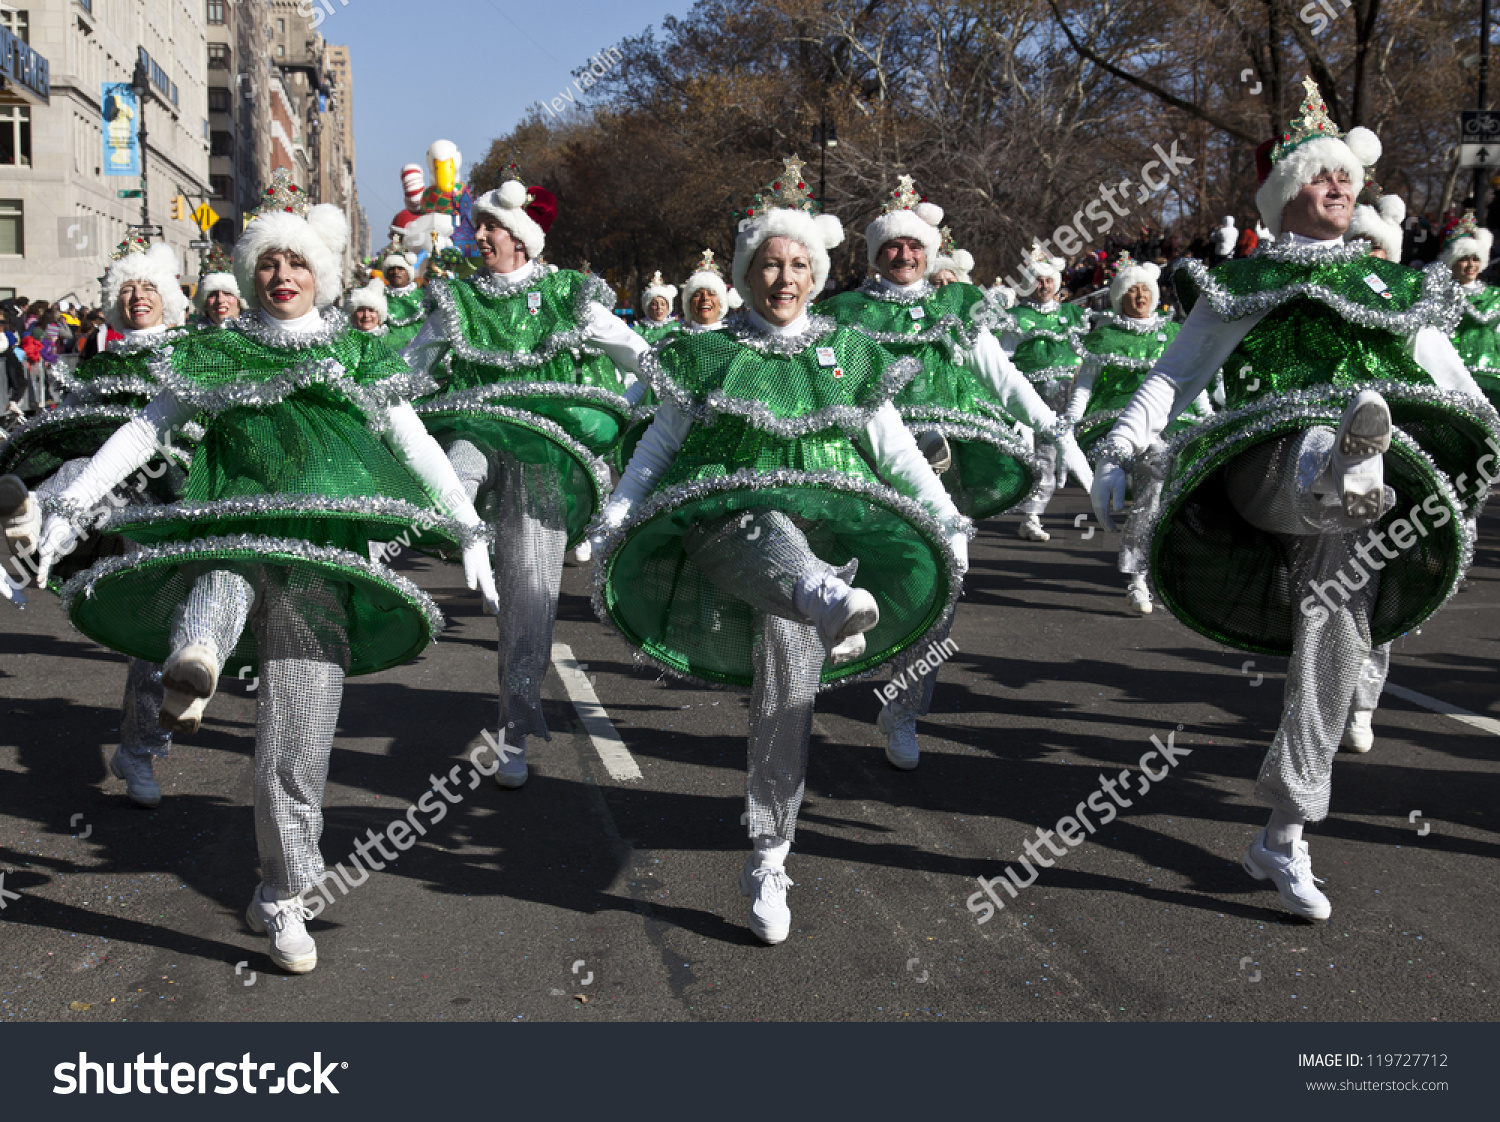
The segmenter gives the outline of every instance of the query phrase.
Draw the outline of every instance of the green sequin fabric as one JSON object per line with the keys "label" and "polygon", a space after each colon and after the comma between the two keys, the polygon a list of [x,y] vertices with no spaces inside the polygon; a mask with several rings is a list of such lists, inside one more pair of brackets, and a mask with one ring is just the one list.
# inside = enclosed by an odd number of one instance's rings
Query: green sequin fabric
{"label": "green sequin fabric", "polygon": [[[1078,341],[1076,350],[1086,362],[1091,358],[1100,365],[1084,414],[1074,431],[1080,449],[1089,454],[1096,443],[1106,436],[1121,413],[1149,374],[1152,367],[1180,331],[1180,325],[1165,317],[1155,316],[1148,320],[1136,320],[1105,313],[1089,333]],[[1204,419],[1191,407],[1170,424],[1163,434],[1165,439]]]}
{"label": "green sequin fabric", "polygon": [[1061,304],[1050,312],[1043,312],[1033,304],[1023,301],[1011,309],[1015,346],[1012,359],[1016,367],[1040,388],[1045,398],[1046,389],[1061,379],[1072,377],[1081,361],[1074,348],[1074,341],[1081,338],[1088,328],[1086,312],[1073,304]]}
{"label": "green sequin fabric", "polygon": [[914,434],[936,429],[947,438],[954,463],[940,478],[959,511],[969,518],[982,519],[1001,514],[1029,495],[1035,480],[1034,455],[1016,430],[1017,419],[1007,413],[988,385],[962,365],[960,351],[973,348],[980,332],[992,320],[993,307],[976,286],[958,283],[936,288],[925,284],[911,294],[895,293],[874,280],[859,290],[839,294],[818,305],[818,311],[882,344],[892,354],[917,360],[922,368],[895,399],[896,408]]}
{"label": "green sequin fabric", "polygon": [[427,317],[427,295],[422,288],[412,285],[406,287],[410,290],[398,294],[388,288],[386,295],[388,314],[386,325],[388,332],[385,338],[389,347],[398,353],[408,345],[419,332]]}
{"label": "green sequin fabric", "polygon": [[1469,307],[1454,337],[1455,346],[1470,372],[1493,405],[1500,410],[1500,287],[1481,286],[1479,291],[1468,294]]}
{"label": "green sequin fabric", "polygon": [[699,521],[747,512],[746,534],[754,535],[752,509],[783,510],[804,527],[816,555],[836,567],[858,557],[857,585],[872,592],[880,606],[881,622],[867,637],[867,654],[855,663],[823,669],[824,685],[860,677],[913,646],[948,614],[959,584],[944,530],[922,507],[880,482],[851,438],[916,373],[916,363],[895,358],[861,334],[815,316],[807,333],[792,341],[758,335],[737,315],[725,331],[678,337],[644,362],[645,374],[663,401],[670,401],[695,422],[671,466],[654,491],[624,526],[606,535],[596,568],[595,610],[648,658],[674,673],[712,684],[748,686],[752,678],[753,612],[744,602],[717,589],[683,553],[682,536]]}
{"label": "green sequin fabric", "polygon": [[[129,507],[110,520],[109,529],[145,547],[141,553],[102,563],[73,579],[64,591],[74,621],[91,639],[157,663],[167,658],[173,615],[195,573],[216,566],[245,571],[262,564],[306,566],[340,582],[350,623],[351,674],[370,673],[415,658],[442,621],[426,594],[369,558],[369,543],[395,541],[417,530],[443,535],[450,545],[458,546],[465,535],[381,439],[388,408],[427,388],[378,337],[350,330],[344,313],[328,310],[321,332],[292,336],[246,315],[232,329],[196,334],[154,357],[152,374],[178,401],[195,407],[205,428],[179,499],[164,507]],[[249,630],[228,665],[253,668],[257,659]]]}
{"label": "green sequin fabric", "polygon": [[1276,538],[1249,525],[1234,510],[1225,490],[1225,469],[1233,460],[1261,442],[1316,425],[1336,427],[1344,409],[1360,388],[1376,388],[1387,400],[1397,432],[1385,462],[1386,483],[1397,491],[1397,507],[1382,521],[1382,529],[1415,506],[1447,516],[1385,568],[1372,621],[1373,642],[1381,644],[1418,626],[1450,596],[1469,559],[1463,517],[1474,513],[1485,496],[1475,485],[1489,442],[1500,441],[1500,417],[1486,401],[1438,387],[1406,352],[1405,336],[1427,325],[1448,331],[1462,313],[1461,296],[1439,267],[1422,273],[1344,248],[1293,247],[1286,260],[1256,257],[1227,263],[1210,272],[1196,262],[1178,272],[1178,290],[1191,300],[1207,298],[1224,318],[1267,312],[1224,366],[1229,410],[1173,439],[1171,468],[1153,529],[1151,574],[1162,600],[1181,621],[1213,639],[1243,650],[1288,655],[1296,616],[1307,590],[1292,588],[1283,550]]}
{"label": "green sequin fabric", "polygon": [[682,332],[682,323],[675,321],[671,321],[664,324],[656,325],[640,322],[635,323],[632,329],[649,343],[654,346]]}

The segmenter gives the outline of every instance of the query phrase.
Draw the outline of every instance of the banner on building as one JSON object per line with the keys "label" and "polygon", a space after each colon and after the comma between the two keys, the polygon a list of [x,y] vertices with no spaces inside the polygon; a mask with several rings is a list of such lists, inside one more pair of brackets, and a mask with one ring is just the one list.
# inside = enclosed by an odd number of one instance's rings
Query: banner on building
{"label": "banner on building", "polygon": [[140,176],[141,170],[139,135],[139,106],[136,93],[130,83],[103,83],[102,94],[103,167],[105,176]]}

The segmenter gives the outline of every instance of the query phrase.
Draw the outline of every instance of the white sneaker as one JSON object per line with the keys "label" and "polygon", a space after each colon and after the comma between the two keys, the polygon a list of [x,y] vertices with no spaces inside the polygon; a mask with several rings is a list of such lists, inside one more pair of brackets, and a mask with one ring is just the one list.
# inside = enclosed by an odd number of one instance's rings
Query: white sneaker
{"label": "white sneaker", "polygon": [[164,690],[163,699],[159,714],[158,722],[162,728],[170,732],[186,734],[194,734],[198,732],[205,715],[208,698],[197,697],[179,690],[169,688]]}
{"label": "white sneaker", "polygon": [[1373,733],[1371,725],[1372,712],[1367,710],[1353,710],[1340,743],[1341,749],[1358,754],[1368,753],[1373,745]]}
{"label": "white sneaker", "polygon": [[1030,514],[1020,524],[1018,528],[1018,537],[1022,540],[1036,542],[1045,542],[1050,540],[1050,535],[1043,528],[1038,514]]}
{"label": "white sneaker", "polygon": [[35,552],[41,536],[42,520],[40,505],[17,476],[7,475],[0,478],[0,531],[11,553],[17,557],[29,556]]}
{"label": "white sneaker", "polygon": [[787,889],[793,885],[782,865],[758,866],[753,854],[747,861],[739,879],[739,888],[742,895],[752,898],[749,921],[751,928],[760,939],[770,945],[776,945],[786,940],[790,930],[791,915],[786,899]]}
{"label": "white sneaker", "polygon": [[511,745],[502,740],[498,769],[493,775],[494,782],[500,787],[506,789],[516,789],[522,787],[530,776],[526,758],[526,736],[521,736],[517,744]]}
{"label": "white sneaker", "polygon": [[1253,841],[1242,862],[1244,869],[1256,880],[1272,880],[1276,886],[1283,904],[1294,913],[1310,920],[1327,920],[1331,914],[1331,901],[1315,886],[1323,880],[1312,875],[1308,845],[1301,840],[1293,844],[1293,855],[1289,857],[1265,847],[1265,832],[1263,829]]}
{"label": "white sneaker", "polygon": [[818,631],[831,659],[837,664],[864,653],[862,645],[857,651],[846,641],[875,627],[879,621],[878,603],[870,592],[850,585],[830,572],[814,585],[800,584],[794,596],[797,608]]}
{"label": "white sneaker", "polygon": [[164,693],[159,722],[165,730],[193,735],[199,730],[206,710],[206,704],[215,692],[219,669],[216,654],[208,645],[199,643],[189,645],[172,653],[164,664],[162,678]]}
{"label": "white sneaker", "polygon": [[887,737],[886,757],[894,767],[903,770],[913,770],[918,766],[920,749],[916,736],[916,713],[900,702],[888,702],[882,709],[877,720],[877,729]]}
{"label": "white sneaker", "polygon": [[588,564],[592,558],[592,547],[589,541],[586,539],[578,545],[574,551],[574,559],[579,564]]}
{"label": "white sneaker", "polygon": [[1149,590],[1145,582],[1133,583],[1127,588],[1127,607],[1128,613],[1137,616],[1145,616],[1151,614],[1153,610],[1153,606]]}
{"label": "white sneaker", "polygon": [[921,434],[917,439],[918,448],[922,453],[935,473],[941,474],[949,469],[952,463],[951,447],[942,433],[936,430],[930,430]]}
{"label": "white sneaker", "polygon": [[314,917],[301,896],[282,901],[265,899],[263,884],[257,887],[246,913],[246,922],[254,932],[270,934],[270,956],[277,965],[289,973],[300,974],[312,971],[317,963],[316,943],[306,931],[305,923]]}
{"label": "white sneaker", "polygon": [[9,519],[26,504],[29,497],[28,489],[20,478],[12,474],[0,476],[0,518]]}
{"label": "white sneaker", "polygon": [[117,748],[111,757],[108,766],[112,775],[125,781],[128,797],[139,806],[153,808],[161,803],[161,791],[154,773],[154,758],[125,752],[122,748]]}
{"label": "white sneaker", "polygon": [[863,657],[867,648],[867,643],[863,633],[856,633],[840,643],[828,652],[827,658],[830,664],[836,666],[843,665]]}
{"label": "white sneaker", "polygon": [[1392,425],[1389,408],[1381,395],[1373,390],[1366,389],[1359,392],[1346,408],[1340,423],[1331,468],[1346,514],[1352,518],[1373,518],[1380,516],[1383,500],[1383,456],[1390,448]]}

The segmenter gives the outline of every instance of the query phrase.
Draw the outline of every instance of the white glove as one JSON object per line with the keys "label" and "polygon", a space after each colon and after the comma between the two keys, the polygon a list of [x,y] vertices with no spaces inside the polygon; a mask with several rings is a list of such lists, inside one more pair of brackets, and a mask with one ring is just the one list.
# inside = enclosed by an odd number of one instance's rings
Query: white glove
{"label": "white glove", "polygon": [[37,568],[37,583],[39,587],[46,587],[51,568],[59,558],[71,553],[77,544],[77,535],[70,523],[62,516],[54,514],[48,517],[43,527],[41,535]]}
{"label": "white glove", "polygon": [[966,574],[969,568],[968,549],[968,537],[964,531],[960,530],[952,533],[949,538],[949,544],[956,556],[961,574]]}
{"label": "white glove", "polygon": [[634,504],[619,494],[618,488],[604,506],[589,536],[588,541],[597,554],[602,546],[605,535],[623,525],[629,518]]}
{"label": "white glove", "polygon": [[1102,527],[1109,532],[1116,532],[1117,528],[1111,516],[1111,512],[1123,512],[1127,479],[1124,470],[1117,464],[1106,460],[1101,463],[1099,471],[1094,475],[1091,493],[1094,512]]}
{"label": "white glove", "polygon": [[1073,434],[1069,432],[1056,442],[1068,472],[1081,483],[1085,489],[1092,489],[1094,474],[1085,456],[1079,447]]}
{"label": "white glove", "polygon": [[649,387],[644,381],[637,380],[628,386],[624,395],[627,404],[634,408],[646,397]]}
{"label": "white glove", "polygon": [[462,559],[467,586],[470,590],[478,590],[481,594],[485,614],[493,616],[498,615],[499,610],[498,595],[494,581],[488,543],[481,540],[473,542],[463,549]]}

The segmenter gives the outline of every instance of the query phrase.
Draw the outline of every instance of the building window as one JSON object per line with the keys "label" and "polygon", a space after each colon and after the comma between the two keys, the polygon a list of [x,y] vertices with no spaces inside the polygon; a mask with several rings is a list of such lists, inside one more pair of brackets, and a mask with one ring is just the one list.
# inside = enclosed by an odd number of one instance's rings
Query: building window
{"label": "building window", "polygon": [[224,44],[208,44],[208,69],[230,69],[230,54],[229,47]]}
{"label": "building window", "polygon": [[211,156],[232,158],[234,154],[232,135],[229,131],[216,130],[211,133]]}
{"label": "building window", "polygon": [[3,26],[18,38],[29,44],[29,16],[27,11],[11,9],[0,8],[0,26]]}
{"label": "building window", "polygon": [[220,87],[210,87],[208,91],[208,107],[211,113],[229,113],[232,109],[232,98],[230,90]]}
{"label": "building window", "polygon": [[277,18],[277,30],[279,34],[285,34],[286,30],[286,23],[284,18]]}
{"label": "building window", "polygon": [[222,244],[231,245],[236,241],[237,233],[235,227],[235,220],[228,217],[223,217],[212,227],[212,240]]}
{"label": "building window", "polygon": [[278,44],[276,49],[277,57],[285,57],[285,49],[283,45]]}
{"label": "building window", "polygon": [[232,197],[233,181],[230,175],[210,175],[209,180],[213,197],[223,199]]}
{"label": "building window", "polygon": [[29,107],[10,105],[0,105],[0,165],[31,167],[31,120]]}
{"label": "building window", "polygon": [[22,201],[0,199],[0,257],[6,256],[19,257],[24,256],[24,230]]}
{"label": "building window", "polygon": [[225,16],[225,5],[224,0],[207,0],[207,22],[211,25],[224,25],[226,21]]}

